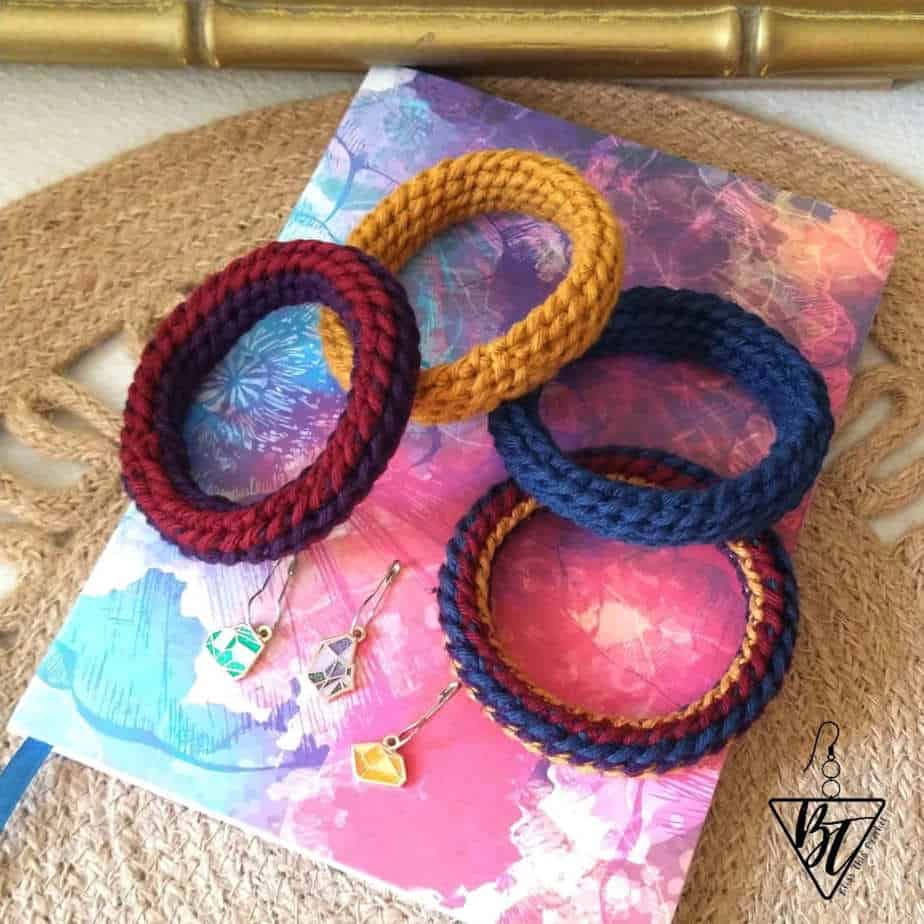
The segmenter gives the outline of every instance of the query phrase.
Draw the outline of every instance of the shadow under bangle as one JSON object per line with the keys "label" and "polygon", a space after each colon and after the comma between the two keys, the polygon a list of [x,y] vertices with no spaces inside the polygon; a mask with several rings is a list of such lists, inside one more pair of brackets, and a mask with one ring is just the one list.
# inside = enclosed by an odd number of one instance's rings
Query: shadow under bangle
{"label": "shadow under bangle", "polygon": [[[453,224],[490,212],[514,211],[552,222],[566,232],[572,242],[569,272],[547,299],[498,338],[477,346],[455,361],[422,370],[412,417],[422,423],[448,423],[491,411],[502,402],[522,395],[553,376],[562,366],[584,353],[596,340],[613,310],[620,289],[624,263],[623,244],[619,226],[606,200],[573,167],[560,160],[528,151],[511,149],[478,151],[438,163],[393,190],[359,223],[347,241],[380,260],[395,273],[430,240]],[[348,381],[352,349],[348,333],[335,315],[322,310],[319,328],[328,365],[341,385]]]}
{"label": "shadow under bangle", "polygon": [[[495,556],[508,535],[542,507],[511,480],[498,485],[481,498],[457,526],[440,573],[439,602],[441,623],[458,677],[491,718],[513,733],[524,745],[552,759],[603,772],[637,773],[669,771],[721,750],[730,739],[746,730],[778,691],[790,663],[798,622],[798,592],[788,555],[772,530],[755,539],[728,542],[724,546],[741,580],[746,611],[745,632],[739,652],[719,682],[695,702],[672,713],[639,720],[595,714],[564,704],[531,683],[502,650],[496,638],[490,604],[491,575]],[[712,477],[706,469],[666,452],[613,448],[581,452],[578,461],[600,476],[677,488],[701,485]]]}
{"label": "shadow under bangle", "polygon": [[777,432],[768,454],[754,467],[735,477],[715,477],[694,488],[669,489],[610,480],[583,467],[558,447],[539,414],[541,388],[492,412],[488,428],[509,473],[523,489],[555,513],[605,537],[652,546],[710,543],[759,534],[801,503],[821,469],[834,427],[825,380],[797,349],[759,317],[718,296],[683,290],[638,287],[624,292],[609,323],[588,356],[638,354],[697,363],[726,374],[764,406]]}
{"label": "shadow under bangle", "polygon": [[[143,353],[129,391],[120,443],[124,487],[154,528],[189,556],[226,564],[278,559],[324,537],[366,496],[397,447],[408,420],[420,368],[419,333],[402,285],[377,261],[355,249],[318,241],[305,240],[268,244],[237,260],[204,282],[162,322]],[[193,478],[182,432],[185,415],[202,380],[246,331],[277,308],[313,302],[324,302],[344,320],[356,346],[346,405],[320,455],[294,479],[261,500],[243,504],[202,491]]]}

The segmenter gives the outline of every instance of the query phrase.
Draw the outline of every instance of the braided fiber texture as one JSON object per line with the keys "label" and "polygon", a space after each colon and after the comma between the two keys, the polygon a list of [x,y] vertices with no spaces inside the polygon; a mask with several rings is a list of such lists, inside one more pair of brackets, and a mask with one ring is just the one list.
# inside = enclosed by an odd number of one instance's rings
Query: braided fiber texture
{"label": "braided fiber texture", "polygon": [[717,296],[682,290],[638,287],[623,293],[611,320],[588,356],[640,354],[676,361],[694,361],[727,375],[765,407],[777,432],[767,456],[757,466],[733,478],[713,479],[703,486],[672,489],[613,480],[584,468],[561,451],[540,418],[541,387],[515,402],[501,406],[489,416],[489,431],[510,475],[545,507],[605,537],[652,546],[710,543],[758,535],[799,504],[820,471],[834,428],[827,388],[823,378],[791,343],[757,316]]}
{"label": "braided fiber texture", "polygon": [[[161,323],[142,356],[128,394],[121,440],[121,459],[125,489],[159,533],[189,556],[226,564],[278,559],[326,536],[367,495],[397,447],[408,420],[420,367],[419,332],[401,284],[375,260],[352,248],[315,241],[268,244],[237,260],[205,281]],[[184,419],[198,385],[248,329],[277,308],[322,300],[344,319],[358,345],[345,408],[320,455],[293,480],[259,501],[241,504],[202,491],[193,480],[183,436]]]}
{"label": "braided fiber texture", "polygon": [[[395,273],[430,240],[450,226],[482,214],[504,211],[519,212],[554,223],[570,236],[571,252],[569,271],[549,297],[503,335],[473,349],[455,361],[422,370],[412,417],[420,423],[448,423],[491,411],[501,403],[518,397],[553,377],[561,367],[584,353],[596,340],[611,314],[621,287],[624,265],[622,233],[608,203],[574,168],[558,159],[522,150],[484,150],[440,162],[395,189],[367,214],[349,237],[347,242],[374,256]],[[321,311],[320,330],[328,366],[342,385],[348,380],[353,349],[347,332],[334,313]]]}
{"label": "braided fiber texture", "polygon": [[[924,465],[919,438],[924,414],[924,191],[902,178],[797,132],[684,97],[599,82],[493,78],[478,81],[478,87],[555,115],[888,220],[900,230],[903,242],[874,325],[873,340],[883,353],[854,380],[831,461],[819,478],[796,554],[802,616],[792,667],[780,694],[751,729],[728,749],[715,797],[688,872],[673,924],[755,924],[914,921],[919,917],[920,854],[908,846],[924,842],[920,692],[924,685],[924,637],[920,630],[924,583]],[[0,294],[5,316],[0,338],[0,506],[9,519],[0,531],[0,555],[16,565],[17,585],[0,603],[0,699],[4,724],[125,508],[117,452],[124,394],[108,390],[92,368],[104,362],[111,378],[129,378],[154,325],[210,273],[277,234],[339,123],[349,96],[342,94],[254,111],[159,140],[0,209]],[[64,758],[45,765],[0,840],[0,919],[11,924],[253,924],[261,921],[306,924],[446,924],[448,918],[326,865]],[[885,797],[888,824],[846,895],[821,901],[766,807],[769,797],[817,795],[817,779],[802,772],[815,727],[832,716],[840,723],[845,795]],[[52,460],[59,479],[46,482],[34,460]],[[0,736],[0,763],[20,741],[7,733]],[[644,777],[634,791],[647,798]]]}
{"label": "braided fiber texture", "polygon": [[[595,715],[568,706],[528,682],[504,655],[494,634],[490,606],[490,576],[494,559],[508,534],[542,508],[511,480],[497,485],[479,500],[458,525],[448,545],[439,585],[440,622],[447,637],[447,649],[460,677],[491,718],[515,734],[523,743],[548,757],[603,772],[663,772],[695,762],[722,749],[735,736],[745,731],[775,696],[790,665],[798,621],[798,591],[789,558],[773,532],[731,547],[731,560],[739,566],[748,618],[742,650],[718,684],[697,702],[672,714],[642,721]],[[671,454],[617,448],[585,451],[580,459],[591,471],[670,486],[708,483],[714,477],[706,470]]]}

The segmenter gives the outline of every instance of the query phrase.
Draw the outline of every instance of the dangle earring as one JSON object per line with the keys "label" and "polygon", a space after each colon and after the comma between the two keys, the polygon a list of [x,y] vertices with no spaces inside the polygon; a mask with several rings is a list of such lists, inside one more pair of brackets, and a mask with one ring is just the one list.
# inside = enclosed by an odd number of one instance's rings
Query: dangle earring
{"label": "dangle earring", "polygon": [[441,691],[435,703],[429,710],[399,733],[386,736],[380,741],[352,745],[352,760],[354,776],[358,781],[393,787],[403,786],[407,780],[406,764],[399,750],[407,744],[427,722],[435,716],[451,699],[461,686],[460,681],[452,681]]}
{"label": "dangle earring", "polygon": [[276,598],[276,607],[273,625],[253,623],[251,611],[254,603],[266,590],[283,560],[278,560],[269,571],[262,585],[248,600],[246,610],[246,621],[237,625],[218,629],[207,635],[206,650],[233,680],[239,680],[246,676],[262,653],[281,617],[283,600],[295,570],[295,556],[289,559],[285,581]]}
{"label": "dangle earring", "polygon": [[841,770],[840,764],[836,757],[835,748],[839,738],[840,730],[839,726],[834,720],[825,720],[818,726],[812,752],[808,762],[803,769],[804,774],[813,766],[822,731],[825,726],[831,726],[834,730],[834,737],[827,748],[826,757],[821,767],[821,771],[824,778],[821,788],[822,796],[827,799],[838,799],[841,792],[841,786],[838,780]]}
{"label": "dangle earring", "polygon": [[365,640],[368,626],[377,614],[386,592],[402,569],[397,559],[392,564],[377,586],[360,606],[347,633],[321,640],[308,670],[308,679],[322,696],[331,701],[355,689],[355,660],[358,646]]}

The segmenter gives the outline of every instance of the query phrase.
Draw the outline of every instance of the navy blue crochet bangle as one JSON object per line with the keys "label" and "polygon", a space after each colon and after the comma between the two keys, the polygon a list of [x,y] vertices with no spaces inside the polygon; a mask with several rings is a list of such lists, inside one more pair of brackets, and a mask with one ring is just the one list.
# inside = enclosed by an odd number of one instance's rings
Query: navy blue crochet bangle
{"label": "navy blue crochet bangle", "polygon": [[[668,771],[719,751],[735,736],[746,730],[778,691],[790,664],[798,624],[798,592],[789,557],[775,533],[769,530],[757,538],[722,543],[741,579],[747,619],[740,651],[720,681],[698,701],[670,714],[642,720],[598,715],[564,704],[532,684],[502,650],[495,635],[490,606],[490,583],[494,557],[510,533],[541,508],[539,504],[509,479],[487,492],[458,524],[440,574],[439,598],[440,620],[447,639],[447,649],[460,679],[489,715],[529,747],[551,759],[601,771],[633,774]],[[588,470],[605,476],[636,479],[672,490],[704,484],[714,476],[705,469],[671,454],[615,447],[581,452],[577,458]]]}
{"label": "navy blue crochet bangle", "polygon": [[654,546],[722,542],[736,537],[757,535],[797,507],[819,473],[834,428],[826,382],[796,347],[755,315],[718,296],[683,290],[638,287],[623,292],[604,332],[587,356],[638,354],[695,362],[726,374],[764,406],[776,429],[776,437],[766,457],[755,467],[733,478],[714,478],[701,487],[674,490],[616,482],[582,468],[557,446],[539,415],[541,387],[489,414],[489,429],[511,477],[550,510],[605,537]]}

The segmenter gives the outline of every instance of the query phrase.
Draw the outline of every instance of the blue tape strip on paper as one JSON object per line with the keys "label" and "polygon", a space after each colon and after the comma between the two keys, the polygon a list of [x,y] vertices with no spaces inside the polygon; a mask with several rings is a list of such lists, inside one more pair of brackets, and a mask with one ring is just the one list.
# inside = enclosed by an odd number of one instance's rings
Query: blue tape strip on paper
{"label": "blue tape strip on paper", "polygon": [[51,745],[33,738],[27,738],[0,773],[0,833],[4,830],[9,819],[37,773],[52,750]]}

